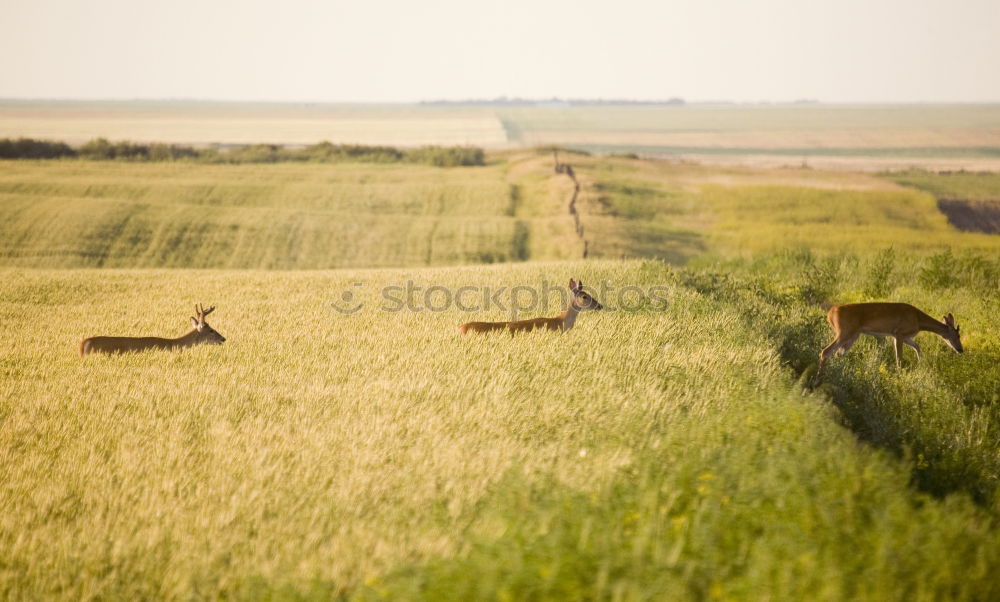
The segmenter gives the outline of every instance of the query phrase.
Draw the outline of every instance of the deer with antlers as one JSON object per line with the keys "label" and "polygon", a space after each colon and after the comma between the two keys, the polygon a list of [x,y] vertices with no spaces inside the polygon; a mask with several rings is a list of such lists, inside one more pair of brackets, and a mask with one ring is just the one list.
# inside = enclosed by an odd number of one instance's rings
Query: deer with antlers
{"label": "deer with antlers", "polygon": [[548,318],[542,317],[517,321],[499,322],[469,322],[459,326],[459,330],[463,335],[470,332],[479,333],[498,331],[507,331],[511,334],[530,331],[537,329],[565,332],[572,328],[580,311],[593,310],[600,310],[604,307],[587,292],[583,290],[582,282],[570,279],[569,284],[571,299],[565,311],[560,315]]}
{"label": "deer with antlers", "polygon": [[205,317],[214,311],[215,307],[211,307],[206,310],[200,305],[195,305],[196,317],[191,317],[192,330],[179,338],[139,337],[118,337],[100,336],[83,339],[78,346],[81,357],[91,353],[123,353],[133,351],[137,352],[154,349],[176,350],[203,344],[219,345],[227,340],[222,335],[206,323]]}
{"label": "deer with antlers", "polygon": [[821,351],[819,365],[815,381],[818,382],[825,362],[831,355],[845,354],[862,334],[893,337],[896,363],[899,369],[904,344],[916,350],[918,361],[921,356],[920,348],[914,338],[922,330],[940,335],[954,351],[960,354],[964,351],[960,338],[960,329],[955,323],[953,315],[949,312],[940,322],[910,304],[901,303],[874,302],[834,306],[828,311],[827,318],[836,336],[835,340]]}

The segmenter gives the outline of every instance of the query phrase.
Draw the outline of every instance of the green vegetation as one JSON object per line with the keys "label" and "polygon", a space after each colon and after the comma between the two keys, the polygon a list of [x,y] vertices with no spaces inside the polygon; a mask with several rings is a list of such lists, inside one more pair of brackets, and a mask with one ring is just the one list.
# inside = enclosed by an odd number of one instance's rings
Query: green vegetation
{"label": "green vegetation", "polygon": [[36,140],[28,138],[11,139],[5,138],[0,140],[0,159],[50,159],[76,156],[77,152],[71,147],[65,143]]}
{"label": "green vegetation", "polygon": [[936,173],[919,170],[913,170],[905,172],[885,175],[886,177],[903,185],[910,186],[929,192],[939,199],[988,200],[1000,200],[1000,173],[986,172],[971,172],[961,171],[945,173]]}
{"label": "green vegetation", "polygon": [[573,161],[592,183],[580,196],[585,226],[592,235],[592,254],[602,257],[659,257],[679,264],[693,258],[746,256],[803,248],[825,253],[858,251],[860,246],[881,248],[891,245],[920,253],[939,252],[945,249],[991,252],[1000,251],[1000,241],[991,235],[960,233],[950,226],[931,195],[889,184],[881,178],[857,174],[839,174],[796,169],[764,170],[710,168],[694,165],[576,157]]}
{"label": "green vegetation", "polygon": [[[560,153],[582,182],[577,204],[593,258],[584,262],[567,205],[573,182],[552,170],[551,152],[492,154],[484,167],[436,168],[409,164],[219,164],[111,161],[5,162],[0,185],[0,323],[9,340],[0,357],[0,599],[629,599],[989,600],[1000,596],[1000,331],[1000,237],[956,232],[938,212],[933,195],[952,189],[1000,199],[998,180],[910,173],[889,178],[808,170],[723,169]],[[833,338],[823,308],[832,303],[886,299],[910,302],[935,316],[953,311],[967,352],[959,357],[932,334],[921,334],[922,362],[907,349],[902,370],[895,370],[890,342],[865,336],[846,356],[831,359],[821,386],[809,389],[819,350]],[[580,277],[607,309],[584,314],[565,335],[459,336],[455,326],[470,319],[512,319],[510,310],[483,302],[510,304],[513,286],[563,282]],[[91,334],[180,336],[195,302],[217,305],[211,324],[229,339],[222,347],[78,358],[76,343]],[[415,291],[411,307],[394,312],[385,287],[408,288]],[[666,306],[636,298],[628,288],[665,291]],[[522,309],[516,317],[557,313],[554,295],[547,306]],[[467,311],[445,300],[465,286]],[[238,268],[305,268],[350,267],[302,272]],[[516,260],[514,264],[411,268]]]}

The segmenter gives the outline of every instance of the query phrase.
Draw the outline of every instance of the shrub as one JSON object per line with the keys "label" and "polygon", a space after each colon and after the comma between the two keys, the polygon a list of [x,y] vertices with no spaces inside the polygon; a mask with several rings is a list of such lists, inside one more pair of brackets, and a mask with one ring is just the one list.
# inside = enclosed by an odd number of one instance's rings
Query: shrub
{"label": "shrub", "polygon": [[482,149],[473,147],[448,147],[427,146],[407,151],[406,157],[410,162],[426,164],[441,167],[468,166],[477,166],[485,164],[485,154]]}
{"label": "shrub", "polygon": [[65,143],[37,140],[29,138],[19,138],[15,140],[7,138],[0,140],[0,159],[47,159],[76,156],[76,151]]}
{"label": "shrub", "polygon": [[864,292],[867,297],[872,298],[884,298],[893,289],[891,281],[891,277],[895,266],[895,254],[893,249],[890,247],[881,251],[872,257],[868,263],[868,270],[864,286]]}
{"label": "shrub", "polygon": [[949,287],[953,281],[956,268],[956,261],[950,249],[948,249],[940,253],[928,257],[924,265],[920,268],[919,277],[919,281],[922,286],[932,289],[940,289]]}

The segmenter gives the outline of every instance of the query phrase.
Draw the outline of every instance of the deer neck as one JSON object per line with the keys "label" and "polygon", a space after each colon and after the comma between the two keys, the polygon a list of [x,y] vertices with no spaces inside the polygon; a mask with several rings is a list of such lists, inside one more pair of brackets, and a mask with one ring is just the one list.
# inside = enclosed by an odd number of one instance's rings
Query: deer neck
{"label": "deer neck", "polygon": [[199,339],[200,334],[197,329],[192,329],[190,332],[180,337],[173,339],[169,339],[173,347],[178,347],[183,348],[193,346],[197,344]]}
{"label": "deer neck", "polygon": [[946,338],[949,330],[949,328],[947,324],[940,322],[925,314],[920,316],[919,325],[920,330],[934,333]]}
{"label": "deer neck", "polygon": [[577,317],[580,310],[571,299],[569,304],[566,309],[561,315],[563,325],[562,328],[563,332],[570,330],[574,325]]}

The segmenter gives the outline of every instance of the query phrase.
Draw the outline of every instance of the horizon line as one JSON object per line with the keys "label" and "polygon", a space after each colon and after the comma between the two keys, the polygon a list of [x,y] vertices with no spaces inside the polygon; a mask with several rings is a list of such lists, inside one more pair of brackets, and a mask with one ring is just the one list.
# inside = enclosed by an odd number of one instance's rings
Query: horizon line
{"label": "horizon line", "polygon": [[791,105],[798,106],[877,106],[894,105],[898,106],[921,105],[1000,105],[1000,99],[992,100],[844,100],[830,101],[808,98],[788,100],[769,100],[687,99],[680,97],[665,99],[578,97],[509,97],[449,99],[445,98],[397,101],[375,100],[291,100],[176,97],[38,97],[0,96],[0,103],[174,103],[299,105],[317,105],[422,106],[473,105],[487,106],[520,105],[623,105],[675,107],[716,105],[743,106]]}

